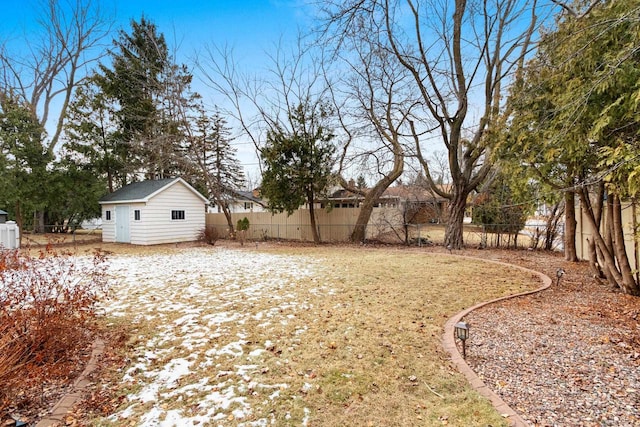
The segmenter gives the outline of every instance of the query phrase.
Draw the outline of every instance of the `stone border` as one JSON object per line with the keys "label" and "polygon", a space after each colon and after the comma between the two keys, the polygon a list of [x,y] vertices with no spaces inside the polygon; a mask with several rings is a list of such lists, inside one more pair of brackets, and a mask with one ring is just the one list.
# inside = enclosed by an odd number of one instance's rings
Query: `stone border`
{"label": "stone border", "polygon": [[49,427],[59,425],[65,425],[64,417],[72,410],[74,405],[82,396],[85,390],[91,383],[88,377],[97,367],[97,361],[104,351],[105,344],[103,340],[99,338],[93,342],[91,356],[85,368],[78,378],[74,382],[69,392],[59,400],[53,408],[51,414],[39,421],[35,427]]}
{"label": "stone border", "polygon": [[503,399],[485,385],[475,372],[473,371],[463,358],[456,345],[454,334],[454,326],[465,316],[472,311],[484,306],[505,300],[537,293],[547,289],[552,285],[552,279],[548,276],[540,272],[523,267],[499,261],[491,260],[468,256],[460,256],[460,257],[478,261],[488,262],[521,270],[538,276],[542,282],[542,287],[531,291],[524,292],[495,299],[477,304],[458,313],[451,317],[445,324],[442,341],[444,349],[448,352],[457,370],[465,376],[471,385],[479,394],[488,399],[499,413],[510,421],[511,427],[527,427],[529,426],[519,414],[518,414],[502,400]]}

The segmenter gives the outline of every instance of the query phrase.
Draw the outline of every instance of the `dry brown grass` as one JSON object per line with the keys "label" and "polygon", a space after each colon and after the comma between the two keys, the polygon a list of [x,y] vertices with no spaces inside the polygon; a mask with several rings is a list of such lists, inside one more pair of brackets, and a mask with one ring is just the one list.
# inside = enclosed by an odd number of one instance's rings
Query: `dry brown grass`
{"label": "dry brown grass", "polygon": [[[253,419],[272,418],[279,425],[298,425],[306,418],[305,409],[310,409],[310,426],[352,425],[373,426],[443,425],[468,426],[506,425],[505,420],[469,386],[463,376],[455,371],[441,347],[442,327],[451,315],[478,302],[535,288],[539,285],[536,278],[517,270],[453,256],[428,254],[394,248],[323,247],[264,244],[240,247],[236,242],[220,242],[241,251],[247,258],[256,251],[314,258],[324,266],[322,276],[296,282],[295,295],[298,300],[312,302],[306,309],[297,310],[294,319],[265,328],[258,319],[241,324],[243,332],[248,334],[248,351],[269,339],[274,345],[260,363],[259,383],[276,385],[286,383],[289,387],[280,389],[281,398],[268,400],[261,393],[245,395],[254,411]],[[108,252],[133,254],[170,253],[190,245],[166,245],[154,247],[135,247],[128,245],[102,245]],[[129,342],[124,351],[132,353],[136,347],[149,340],[160,324],[137,325],[135,342]],[[268,310],[267,302],[237,300],[232,307],[240,312]],[[116,394],[127,393],[114,371],[104,377]],[[222,361],[216,370],[232,370],[237,361],[230,359]],[[329,295],[318,296],[315,291],[320,284],[333,289]],[[188,413],[190,402],[171,402]],[[233,324],[227,334],[232,337],[241,329]],[[111,425],[104,419],[92,420],[96,425]],[[201,378],[193,376],[184,380],[195,384]],[[224,345],[224,337],[215,338],[216,345]]]}
{"label": "dry brown grass", "polygon": [[442,328],[446,320],[456,312],[477,302],[535,287],[537,282],[528,275],[493,265],[454,257],[427,255],[389,249],[326,248],[302,250],[304,254],[320,257],[332,268],[330,280],[336,292],[331,298],[314,301],[315,306],[300,323],[308,325],[304,342],[287,357],[295,362],[301,377],[316,376],[320,378],[320,387],[306,393],[304,403],[314,408],[313,425],[449,425],[470,426],[503,425],[504,421],[489,404],[472,391],[464,379],[454,371],[441,347]]}
{"label": "dry brown grass", "polygon": [[27,233],[22,233],[22,241],[21,245],[24,247],[39,247],[51,244],[58,246],[71,246],[77,244],[79,245],[93,242],[94,243],[99,243],[102,238],[102,234],[101,230],[76,230],[75,232],[63,233],[43,233],[39,234]]}

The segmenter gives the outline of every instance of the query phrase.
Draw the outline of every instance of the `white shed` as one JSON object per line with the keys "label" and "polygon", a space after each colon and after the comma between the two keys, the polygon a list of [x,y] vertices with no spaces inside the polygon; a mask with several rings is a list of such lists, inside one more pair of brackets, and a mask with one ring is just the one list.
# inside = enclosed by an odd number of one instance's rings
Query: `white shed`
{"label": "white shed", "polygon": [[151,180],[133,183],[103,197],[99,201],[102,212],[102,242],[116,242],[146,245],[192,241],[197,240],[199,232],[205,227],[205,213],[208,200],[195,189],[181,178],[169,178],[171,179]]}

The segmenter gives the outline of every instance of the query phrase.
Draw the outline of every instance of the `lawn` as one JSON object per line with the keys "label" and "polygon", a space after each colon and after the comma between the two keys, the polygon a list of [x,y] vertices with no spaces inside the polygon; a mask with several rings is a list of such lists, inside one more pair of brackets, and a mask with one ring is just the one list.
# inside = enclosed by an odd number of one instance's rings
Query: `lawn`
{"label": "lawn", "polygon": [[92,419],[94,425],[305,425],[322,426],[345,425],[506,426],[505,420],[456,373],[441,347],[442,328],[449,316],[480,301],[539,287],[537,279],[522,271],[459,257],[385,248],[281,246],[274,244],[240,246],[143,248],[110,255],[114,287],[111,299],[103,305],[105,322],[112,328],[127,326],[129,337],[122,350],[127,361],[123,368],[104,374],[100,386],[121,398],[121,405],[113,415]]}

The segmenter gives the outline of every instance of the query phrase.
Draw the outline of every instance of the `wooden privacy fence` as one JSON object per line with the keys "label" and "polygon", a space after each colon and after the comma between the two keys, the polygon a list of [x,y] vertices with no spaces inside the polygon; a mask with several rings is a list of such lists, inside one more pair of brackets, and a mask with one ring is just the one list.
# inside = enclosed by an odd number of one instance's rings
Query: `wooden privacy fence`
{"label": "wooden privacy fence", "polygon": [[[632,267],[636,272],[640,271],[640,209],[635,202],[622,202],[621,222],[623,227],[624,244],[629,261]],[[594,240],[593,232],[586,219],[585,209],[580,202],[576,211],[577,222],[576,237],[576,248],[578,257],[583,260],[589,260],[589,242]],[[604,230],[609,220],[604,214],[601,224],[602,231]]]}
{"label": "wooden privacy fence", "polygon": [[[245,217],[249,220],[250,225],[246,238],[258,240],[275,239],[313,241],[308,209],[299,209],[289,216],[285,213],[275,214],[268,212],[232,213],[232,220],[235,229],[237,222]],[[356,223],[361,208],[336,208],[328,212],[322,209],[316,210],[316,222],[322,241],[327,242],[341,242],[348,241]],[[401,218],[397,218],[397,210],[386,208],[375,208],[366,229],[366,239],[377,239],[389,233],[393,233],[394,229],[402,228]],[[229,229],[225,216],[221,213],[208,213],[206,217],[206,225],[215,227],[220,237],[224,238],[228,237]]]}
{"label": "wooden privacy fence", "polygon": [[[408,224],[405,230],[402,211],[396,208],[381,207],[374,209],[365,231],[365,239],[394,243],[403,243],[407,237],[410,244],[443,244],[445,225],[436,223]],[[308,209],[299,209],[290,216],[284,214],[272,214],[268,212],[232,213],[232,220],[235,228],[238,221],[246,217],[250,224],[246,237],[251,240],[263,240],[274,239],[308,241],[313,241]],[[331,211],[317,210],[316,221],[322,242],[348,242],[361,208],[335,208]],[[513,246],[516,242],[509,239],[509,236],[489,232],[480,224],[465,224],[463,232],[465,245],[470,247],[503,246]],[[546,225],[533,221],[520,231],[517,242],[519,247],[531,247],[533,239],[539,239],[535,234],[544,232]],[[206,217],[206,225],[215,228],[221,238],[229,238],[229,228],[225,216],[221,213],[208,213]],[[560,235],[557,243],[561,245],[562,236]],[[558,247],[554,242],[554,248]]]}

